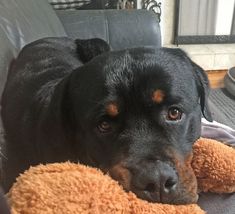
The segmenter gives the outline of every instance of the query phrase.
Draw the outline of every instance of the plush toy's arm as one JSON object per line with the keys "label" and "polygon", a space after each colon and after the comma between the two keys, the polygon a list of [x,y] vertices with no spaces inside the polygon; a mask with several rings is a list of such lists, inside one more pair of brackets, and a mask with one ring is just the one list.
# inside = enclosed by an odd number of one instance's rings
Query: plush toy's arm
{"label": "plush toy's arm", "polygon": [[[66,163],[42,165],[33,167],[20,176],[15,183],[8,194],[8,199],[13,214],[28,213],[55,213],[59,214],[74,213],[101,213],[150,214],[202,214],[206,213],[195,204],[191,205],[169,205],[157,203],[149,203],[138,198],[132,193],[126,193],[118,183],[100,171],[96,169],[77,164]],[[199,139],[194,146],[194,157],[192,163],[196,175],[198,179],[199,188],[204,191],[223,192],[231,192],[235,191],[235,150],[216,141],[205,139]]]}
{"label": "plush toy's arm", "polygon": [[194,155],[192,163],[193,168],[198,181],[198,185],[200,190],[204,192],[211,191],[209,192],[224,193],[230,193],[235,192],[235,149],[217,141],[209,139],[201,138],[195,144],[193,149]]}
{"label": "plush toy's arm", "polygon": [[38,214],[49,213],[65,214],[76,213],[90,214],[91,213],[97,214],[101,213],[112,214],[180,214],[202,214],[206,213],[195,204],[189,205],[171,205],[156,203],[149,203],[138,198],[132,192],[126,193],[118,183],[102,173],[99,170],[78,164],[74,164],[66,162],[68,163],[42,165],[31,168],[19,177],[8,194],[8,200],[13,214],[30,213]]}

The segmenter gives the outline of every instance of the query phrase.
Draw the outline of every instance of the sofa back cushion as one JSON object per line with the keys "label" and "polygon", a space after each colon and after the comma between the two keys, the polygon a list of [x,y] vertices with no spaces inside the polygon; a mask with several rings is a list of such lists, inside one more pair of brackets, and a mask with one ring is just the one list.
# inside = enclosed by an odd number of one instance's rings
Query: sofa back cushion
{"label": "sofa back cushion", "polygon": [[63,27],[61,23],[50,5],[47,0],[1,0],[0,5],[0,26],[7,36],[11,42],[19,50],[26,44],[33,41],[43,37],[58,36],[64,36],[66,35]]}
{"label": "sofa back cushion", "polygon": [[0,54],[0,97],[1,97],[3,88],[6,80],[7,72],[10,61],[15,57],[16,57],[21,48],[28,43],[44,37],[57,36],[67,36],[62,25],[54,11],[48,3],[47,0],[0,0],[0,45],[1,49]]}
{"label": "sofa back cushion", "polygon": [[118,50],[127,48],[131,48],[143,46],[150,46],[161,47],[161,37],[160,26],[157,20],[157,16],[153,12],[145,10],[73,10],[69,11],[63,10],[57,10],[57,14],[61,21],[64,26],[66,33],[72,38],[76,38],[85,39],[97,37],[103,39],[109,43],[114,50]]}

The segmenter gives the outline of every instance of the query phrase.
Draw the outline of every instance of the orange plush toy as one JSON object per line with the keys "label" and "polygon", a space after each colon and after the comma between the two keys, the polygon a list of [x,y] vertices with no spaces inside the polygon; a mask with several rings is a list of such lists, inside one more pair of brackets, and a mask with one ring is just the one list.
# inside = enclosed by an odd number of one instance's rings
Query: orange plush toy
{"label": "orange plush toy", "polygon": [[[134,213],[138,214],[142,213],[151,214],[155,213],[160,214],[200,214],[205,213],[197,204],[185,205],[171,205],[156,203],[149,203],[138,198],[131,192],[125,192],[119,184],[108,176],[103,174],[100,170],[73,163],[66,162],[66,163],[42,165],[31,168],[19,177],[7,195],[10,206],[13,214],[31,214],[54,213],[58,214],[77,213],[88,213],[92,214],[101,213],[122,213],[127,214]],[[225,145],[214,140],[200,138],[194,145],[194,157],[192,163],[193,168],[198,181],[198,186],[201,191],[210,191],[220,193],[230,193],[235,191],[235,150]]]}

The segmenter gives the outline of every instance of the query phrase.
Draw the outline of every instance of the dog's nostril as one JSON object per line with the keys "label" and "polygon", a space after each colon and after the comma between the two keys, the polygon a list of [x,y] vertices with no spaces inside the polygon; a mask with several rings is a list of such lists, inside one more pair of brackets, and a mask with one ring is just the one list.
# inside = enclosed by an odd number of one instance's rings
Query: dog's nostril
{"label": "dog's nostril", "polygon": [[155,192],[156,191],[156,187],[154,183],[151,183],[147,184],[147,185],[144,190],[148,192]]}
{"label": "dog's nostril", "polygon": [[164,185],[164,191],[167,192],[168,192],[176,187],[177,181],[177,180],[173,178],[168,178],[170,179],[167,179]]}

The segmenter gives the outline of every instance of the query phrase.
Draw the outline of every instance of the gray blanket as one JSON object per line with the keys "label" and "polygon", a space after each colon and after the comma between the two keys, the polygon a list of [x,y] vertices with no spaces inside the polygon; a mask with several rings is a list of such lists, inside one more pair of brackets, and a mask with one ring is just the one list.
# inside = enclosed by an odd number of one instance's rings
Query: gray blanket
{"label": "gray blanket", "polygon": [[235,130],[223,124],[222,124],[215,121],[211,122],[206,121],[203,117],[202,121],[201,134],[202,137],[214,139],[222,142],[226,144],[235,148]]}

